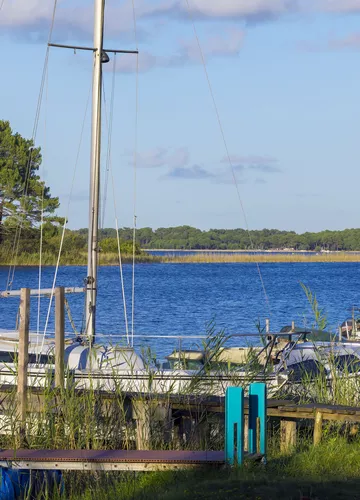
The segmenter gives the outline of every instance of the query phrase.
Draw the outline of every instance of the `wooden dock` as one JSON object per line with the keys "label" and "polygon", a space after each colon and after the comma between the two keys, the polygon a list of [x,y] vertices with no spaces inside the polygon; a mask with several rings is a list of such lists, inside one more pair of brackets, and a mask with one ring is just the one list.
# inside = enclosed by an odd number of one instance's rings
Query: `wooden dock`
{"label": "wooden dock", "polygon": [[[150,431],[147,433],[148,420],[147,416],[151,414],[158,422],[163,421],[164,427],[176,429],[181,433],[186,428],[204,420],[206,415],[212,415],[223,422],[225,409],[225,397],[211,396],[179,395],[175,394],[163,395],[156,395],[149,393],[122,393],[121,395],[105,391],[94,391],[103,405],[110,405],[121,398],[121,402],[128,419],[133,419],[141,431],[137,436],[137,449],[146,449],[146,444]],[[305,420],[311,421],[306,425],[312,426],[314,433],[314,444],[320,443],[322,435],[322,429],[324,421],[339,422],[345,422],[356,425],[360,423],[360,407],[332,405],[318,403],[302,404],[289,400],[267,399],[267,416],[270,423],[275,419],[280,421],[281,436],[280,443],[282,451],[295,446],[297,431],[300,423],[303,427]],[[42,411],[44,395],[44,389],[28,387],[28,406],[31,412]],[[13,386],[1,386],[0,391],[1,408],[6,409],[8,405],[7,396],[17,389]],[[244,397],[244,414],[247,419],[249,412],[249,399]],[[85,391],[81,389],[74,391],[81,397]],[[11,397],[8,404],[12,404]]]}
{"label": "wooden dock", "polygon": [[[109,471],[142,471],[210,467],[221,467],[227,465],[242,464],[245,458],[255,459],[266,456],[267,443],[266,422],[266,385],[262,383],[252,383],[249,389],[250,398],[249,405],[248,431],[245,437],[244,430],[245,419],[244,412],[244,390],[239,387],[231,387],[227,389],[225,401],[225,420],[224,451],[152,450],[126,450],[122,449],[106,450],[80,449],[76,450],[52,449],[28,449],[4,450],[0,451],[0,467],[20,470],[73,470],[92,471],[96,470]],[[244,453],[244,443],[247,442],[251,453]]]}
{"label": "wooden dock", "polygon": [[92,471],[141,471],[174,470],[193,468],[213,467],[217,468],[226,466],[224,451],[202,451],[138,450],[50,450],[20,449],[0,451],[0,467],[30,470],[69,470]]}

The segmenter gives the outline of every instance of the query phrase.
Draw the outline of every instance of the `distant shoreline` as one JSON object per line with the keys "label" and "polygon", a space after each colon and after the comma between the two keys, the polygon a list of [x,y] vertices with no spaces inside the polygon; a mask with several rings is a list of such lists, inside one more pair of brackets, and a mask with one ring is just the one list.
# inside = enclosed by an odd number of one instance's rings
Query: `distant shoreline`
{"label": "distant shoreline", "polygon": [[253,253],[215,252],[211,253],[203,252],[191,255],[177,255],[159,256],[162,262],[173,263],[237,263],[327,263],[360,263],[360,252],[356,253],[347,252],[317,253],[309,254],[308,252],[300,253],[261,252]]}
{"label": "distant shoreline", "polygon": [[[170,251],[166,250],[167,255],[150,255],[147,251],[142,255],[137,255],[134,261],[138,264],[187,264],[254,263],[354,263],[360,263],[360,252],[332,252],[312,253],[304,251],[293,252],[265,251],[250,252],[246,251],[220,251],[222,250],[200,251],[180,255],[178,250]],[[39,266],[39,254],[27,254],[25,255],[19,255],[16,266],[29,267]],[[86,260],[85,255],[80,254],[75,258],[64,255],[60,265],[63,266],[86,266]],[[118,266],[119,262],[117,254],[108,254],[102,253],[100,256],[100,266]],[[57,256],[47,254],[42,260],[43,266],[52,266],[56,265]],[[125,255],[122,260],[124,264],[131,264],[132,260],[131,256]],[[9,266],[12,262],[4,261],[0,261],[0,267]],[[172,255],[172,252],[178,254]]]}
{"label": "distant shoreline", "polygon": [[357,253],[357,252],[319,252],[308,250],[302,250],[280,249],[263,250],[259,249],[224,249],[149,249],[147,248],[142,250],[147,253],[150,252],[166,252],[171,253],[184,252],[209,253],[248,253],[246,254],[255,253],[284,253],[288,254],[292,253],[297,254],[297,253],[302,254],[307,253],[311,254],[344,253]]}

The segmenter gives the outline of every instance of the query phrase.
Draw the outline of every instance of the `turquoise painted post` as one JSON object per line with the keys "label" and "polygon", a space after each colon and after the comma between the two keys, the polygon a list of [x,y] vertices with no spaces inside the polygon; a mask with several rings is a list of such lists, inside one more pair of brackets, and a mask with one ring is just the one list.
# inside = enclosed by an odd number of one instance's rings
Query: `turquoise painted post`
{"label": "turquoise painted post", "polygon": [[[244,452],[244,393],[242,388],[238,387],[230,387],[226,389],[225,406],[225,461],[231,465],[235,463],[239,465],[243,464]],[[236,450],[235,447],[235,437],[236,439]]]}
{"label": "turquoise painted post", "polygon": [[248,444],[249,453],[257,453],[257,420],[259,417],[260,423],[260,446],[259,453],[266,456],[267,438],[267,400],[266,383],[252,383],[249,388],[249,421]]}

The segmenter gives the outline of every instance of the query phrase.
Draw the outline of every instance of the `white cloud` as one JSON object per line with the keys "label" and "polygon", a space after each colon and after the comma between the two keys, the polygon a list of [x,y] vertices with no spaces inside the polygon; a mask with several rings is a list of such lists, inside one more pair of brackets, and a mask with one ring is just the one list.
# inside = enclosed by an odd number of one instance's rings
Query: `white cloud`
{"label": "white cloud", "polygon": [[[138,63],[140,72],[146,72],[156,67],[161,68],[179,67],[190,64],[201,63],[201,54],[196,40],[190,41],[179,41],[179,48],[174,54],[167,56],[162,55],[156,56],[146,51],[140,51]],[[244,38],[244,31],[232,29],[226,32],[224,36],[210,36],[201,42],[201,49],[204,57],[207,60],[217,57],[232,57],[238,54],[243,44]],[[122,72],[131,73],[136,71],[137,63],[137,59],[135,55],[128,54],[116,59],[116,70]],[[105,66],[106,71],[113,71],[113,62]]]}
{"label": "white cloud", "polygon": [[360,50],[360,31],[358,32],[352,33],[340,38],[331,37],[326,41],[319,42],[305,41],[299,43],[298,47],[301,51],[310,52],[332,51],[347,50]]}
{"label": "white cloud", "polygon": [[254,182],[255,184],[260,185],[265,184],[268,182],[265,179],[261,178],[256,178]]}
{"label": "white cloud", "polygon": [[[238,54],[244,42],[244,32],[241,30],[237,30],[233,29],[228,31],[224,36],[213,36],[209,37],[202,42],[200,42],[202,53],[206,59],[218,56],[232,56]],[[180,47],[179,56],[182,61],[192,61],[201,62],[201,56],[198,44],[195,39],[189,43],[188,41],[180,43]]]}
{"label": "white cloud", "polygon": [[190,179],[195,180],[208,179],[209,177],[213,177],[213,175],[203,167],[199,165],[193,165],[190,167],[177,167],[170,170],[163,178],[170,179],[168,178],[179,179]]}
{"label": "white cloud", "polygon": [[[308,12],[343,13],[360,12],[360,0],[210,0],[189,0],[190,12],[194,18],[217,20],[226,19],[252,21],[260,22],[286,15]],[[52,15],[53,3],[48,0],[6,0],[2,9],[0,20],[0,26],[12,32],[21,30],[26,37],[33,32],[40,38],[44,38],[48,32]],[[89,0],[77,0],[74,7],[74,0],[59,0],[55,23],[55,33],[64,37],[90,37],[93,29],[93,3]],[[169,1],[138,0],[135,5],[136,17],[139,22],[156,17],[172,18],[188,20],[189,16],[187,4],[184,0]],[[131,1],[124,1],[119,4],[116,0],[108,0],[107,5],[105,22],[106,32],[108,36],[133,33],[133,16]],[[138,27],[141,35],[141,26]]]}
{"label": "white cloud", "polygon": [[[238,183],[246,183],[250,179],[255,177],[255,182],[260,182],[259,180],[263,174],[269,174],[280,173],[281,169],[277,166],[278,160],[271,156],[251,155],[247,156],[231,155],[233,170],[233,174],[230,168],[222,166],[220,168],[214,167],[209,168],[200,164],[190,163],[190,154],[187,148],[182,147],[174,149],[159,147],[155,149],[138,154],[138,166],[145,168],[162,168],[166,171],[160,178],[164,180],[177,178],[182,179],[187,179],[212,180],[213,182],[227,184],[234,182],[234,175]],[[227,158],[223,158],[219,163],[227,163]],[[129,165],[133,164],[131,159]]]}
{"label": "white cloud", "polygon": [[[6,0],[2,9],[0,19],[0,27],[8,31],[11,35],[28,37],[35,34],[38,39],[46,38],[50,28],[53,11],[53,2],[48,0]],[[61,40],[86,38],[92,41],[93,25],[93,2],[77,0],[75,5],[73,0],[58,0],[54,26],[54,34],[53,38]],[[119,6],[114,1],[110,1],[106,10],[105,21],[106,36],[115,36],[127,34],[131,34],[133,39],[134,23],[131,2],[125,2]],[[139,35],[143,34],[140,28]]]}
{"label": "white cloud", "polygon": [[[246,176],[253,174],[268,174],[281,173],[282,171],[278,166],[278,161],[276,157],[265,155],[241,155],[233,154],[229,156],[233,172],[232,174],[230,167],[228,157],[224,157],[221,159],[221,163],[229,165],[228,169],[224,169],[218,173],[219,182],[226,183],[234,182],[233,175],[234,175],[239,182],[247,182]],[[258,177],[255,180],[256,183],[263,183],[264,179]]]}
{"label": "white cloud", "polygon": [[[189,0],[190,12],[193,17],[204,19],[242,19],[246,21],[265,21],[271,19],[275,19],[281,16],[298,13],[317,12],[343,13],[360,11],[360,0],[222,0],[221,2],[217,0]],[[161,15],[186,16],[189,14],[186,1],[176,1],[172,3],[164,4],[154,9],[153,14]]]}
{"label": "white cloud", "polygon": [[[277,16],[291,10],[298,2],[291,0],[223,0],[220,2],[217,0],[189,0],[190,13],[197,18],[233,18],[267,18]],[[188,15],[188,10],[187,3],[182,1],[177,1],[163,6],[163,14],[169,14],[181,16]],[[157,13],[160,14],[159,8]]]}
{"label": "white cloud", "polygon": [[[189,151],[185,148],[169,149],[160,147],[153,150],[139,154],[138,153],[137,163],[139,167],[149,168],[166,167],[173,169],[185,167],[189,161]],[[133,165],[132,160],[129,164]]]}
{"label": "white cloud", "polygon": [[[277,159],[271,156],[251,155],[245,156],[233,154],[234,155],[230,155],[230,160],[232,164],[238,164],[249,165],[269,163],[273,163],[278,161]],[[223,163],[228,163],[229,159],[228,157],[222,157],[224,158],[220,161]]]}
{"label": "white cloud", "polygon": [[[157,148],[157,149],[142,153],[143,154],[138,154],[137,163],[139,167],[149,168],[160,167],[164,166],[166,163],[166,158],[167,150],[163,148]],[[131,160],[130,164],[133,165],[133,163]]]}
{"label": "white cloud", "polygon": [[264,173],[277,173],[281,172],[281,169],[280,168],[273,165],[259,164],[255,164],[248,166],[248,169]]}
{"label": "white cloud", "polygon": [[360,0],[317,0],[313,3],[316,10],[324,12],[344,13],[359,12],[360,10]]}

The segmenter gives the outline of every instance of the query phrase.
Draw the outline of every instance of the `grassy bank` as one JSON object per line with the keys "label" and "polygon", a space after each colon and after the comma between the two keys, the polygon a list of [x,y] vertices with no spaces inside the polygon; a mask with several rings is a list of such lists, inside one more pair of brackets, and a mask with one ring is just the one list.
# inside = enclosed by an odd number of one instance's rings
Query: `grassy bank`
{"label": "grassy bank", "polygon": [[360,499],[360,442],[348,443],[345,439],[334,437],[315,448],[305,443],[295,452],[289,456],[273,455],[266,466],[248,463],[240,469],[207,472],[175,473],[148,473],[137,475],[110,476],[101,476],[85,486],[81,494],[68,490],[68,497],[74,500],[106,498],[110,500],[145,500],[149,498],[156,500],[197,500],[216,499],[220,500],[241,499],[268,500],[266,499],[307,500]]}
{"label": "grassy bank", "polygon": [[[200,264],[221,263],[343,263],[360,262],[360,254],[350,253],[326,253],[310,255],[302,254],[274,254],[270,253],[264,254],[256,254],[255,255],[230,253],[226,254],[215,252],[210,253],[204,252],[199,252],[193,255],[168,255],[163,256],[151,255],[144,252],[134,258],[137,263],[168,263],[189,264],[196,263]],[[86,252],[72,252],[63,254],[61,258],[61,265],[87,265],[87,256]],[[40,257],[38,253],[24,253],[19,255],[16,261],[17,265],[28,266],[35,266],[39,265]],[[100,265],[118,265],[119,261],[117,253],[105,253],[101,252],[99,257]],[[49,253],[43,253],[42,258],[42,265],[49,266],[56,265],[57,259],[57,255]],[[0,252],[0,265],[9,265],[13,263],[9,255],[2,255]],[[126,254],[122,256],[122,263],[132,263],[132,255]]]}
{"label": "grassy bank", "polygon": [[[65,253],[61,256],[60,265],[77,266],[87,265],[87,253],[84,251],[72,252]],[[40,253],[21,253],[16,260],[16,264],[22,266],[38,266],[40,261]],[[119,265],[119,258],[117,253],[100,253],[99,260],[100,265]],[[140,255],[136,255],[135,259],[137,263],[146,263],[161,262],[160,258],[155,256],[150,255],[144,252]],[[42,255],[42,265],[47,266],[51,266],[56,265],[58,256],[52,253],[44,252]],[[14,262],[8,254],[0,254],[0,265],[4,266],[14,264]],[[133,259],[133,256],[129,254],[124,254],[122,257],[122,263],[132,263]]]}
{"label": "grassy bank", "polygon": [[345,252],[341,253],[324,253],[311,255],[303,254],[278,254],[272,253],[248,255],[250,254],[236,254],[232,253],[226,254],[216,252],[212,253],[207,253],[197,253],[193,255],[167,256],[160,257],[162,262],[177,263],[297,263],[313,263],[350,262],[360,262],[360,254],[349,253]]}
{"label": "grassy bank", "polygon": [[[82,473],[64,472],[65,489],[62,498],[73,500],[96,500],[104,498],[111,500],[146,500],[215,499],[222,500],[235,498],[264,500],[269,499],[360,499],[360,438],[359,429],[338,423],[324,423],[323,442],[315,448],[312,444],[312,430],[310,421],[299,421],[299,428],[297,446],[290,454],[280,453],[280,432],[278,422],[272,420],[269,426],[268,455],[268,465],[247,463],[242,468],[211,471],[164,473]],[[29,398],[26,419],[25,434],[19,432],[19,421],[16,409],[17,390],[4,394],[0,403],[0,410],[2,417],[0,432],[0,447],[6,449],[16,449],[22,441],[27,448],[59,449],[133,449],[141,429],[124,396],[123,382],[120,377],[114,385],[110,399],[105,399],[92,386],[86,391],[78,391],[69,372],[65,389],[55,390],[49,377],[41,397]],[[151,449],[189,449],[220,450],[224,448],[224,414],[201,410],[197,415],[193,405],[188,407],[185,396],[182,405],[183,418],[189,421],[188,415],[192,413],[191,428],[181,430],[172,420],[173,431],[168,433],[169,425],[167,419],[153,413],[149,445]],[[323,372],[313,379],[304,378],[303,392],[295,396],[304,402],[315,401],[350,405],[355,403],[359,390],[360,376],[355,376],[354,383],[349,385],[347,377],[337,377],[329,389]],[[184,392],[184,396],[200,391],[199,402],[210,388],[208,384],[204,387],[200,375]],[[164,405],[164,399],[158,400],[156,394],[152,394],[151,403],[147,410],[152,412],[156,404]],[[39,499],[60,498],[60,494],[43,490]],[[293,391],[283,397],[294,397]],[[150,352],[148,358],[153,359]]]}

